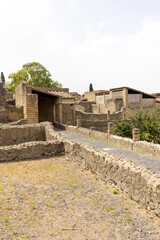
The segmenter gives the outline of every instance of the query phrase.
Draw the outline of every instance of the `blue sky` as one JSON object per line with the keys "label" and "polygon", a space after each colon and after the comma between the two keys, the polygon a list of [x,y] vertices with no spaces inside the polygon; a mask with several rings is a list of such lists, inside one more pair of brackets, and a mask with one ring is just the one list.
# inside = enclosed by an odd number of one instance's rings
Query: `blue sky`
{"label": "blue sky", "polygon": [[0,7],[1,11],[0,18],[0,71],[4,72],[6,78],[11,73],[21,69],[22,65],[28,62],[37,61],[44,65],[51,73],[53,79],[62,83],[64,87],[69,87],[71,91],[76,91],[80,93],[87,91],[90,83],[92,83],[95,90],[100,89],[107,89],[115,87],[126,86],[132,87],[149,93],[156,92],[160,92],[159,82],[160,76],[160,1],[156,0],[78,0],[6,0],[0,2]]}

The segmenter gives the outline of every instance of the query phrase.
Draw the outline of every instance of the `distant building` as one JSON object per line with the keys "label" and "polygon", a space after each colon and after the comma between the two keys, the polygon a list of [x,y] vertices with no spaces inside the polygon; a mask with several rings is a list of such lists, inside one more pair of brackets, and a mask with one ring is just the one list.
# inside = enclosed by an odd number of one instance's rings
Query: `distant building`
{"label": "distant building", "polygon": [[93,107],[93,112],[96,113],[107,113],[109,110],[111,114],[115,112],[119,111],[123,108],[126,108],[128,115],[129,116],[133,116],[140,109],[146,112],[148,110],[150,113],[154,111],[158,103],[155,96],[132,88],[126,87],[122,87],[118,88],[111,88],[107,94],[103,93],[96,93],[96,103]]}
{"label": "distant building", "polygon": [[74,107],[75,99],[72,95],[69,94],[69,89],[65,88],[45,88],[33,87],[33,88],[29,86],[28,87],[26,83],[21,82],[16,88],[15,90],[15,94],[16,106],[19,107],[23,107],[24,118],[28,119],[29,124],[30,123],[35,123],[45,121],[55,122],[59,122],[60,124],[65,123],[67,123],[67,121],[74,121],[75,119],[75,111]]}

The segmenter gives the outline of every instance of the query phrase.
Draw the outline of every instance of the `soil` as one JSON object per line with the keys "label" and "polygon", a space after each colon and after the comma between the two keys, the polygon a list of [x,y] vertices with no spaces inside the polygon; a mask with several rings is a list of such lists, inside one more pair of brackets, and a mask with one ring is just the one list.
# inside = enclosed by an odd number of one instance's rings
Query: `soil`
{"label": "soil", "polygon": [[160,219],[151,212],[144,210],[135,202],[129,199],[110,185],[97,178],[97,176],[88,171],[81,168],[77,163],[72,161],[66,157],[56,157],[52,158],[29,161],[23,161],[4,163],[0,163],[0,239],[6,240],[10,239],[17,240],[25,239],[34,240],[68,240],[66,239],[75,240],[143,240],[160,240]]}

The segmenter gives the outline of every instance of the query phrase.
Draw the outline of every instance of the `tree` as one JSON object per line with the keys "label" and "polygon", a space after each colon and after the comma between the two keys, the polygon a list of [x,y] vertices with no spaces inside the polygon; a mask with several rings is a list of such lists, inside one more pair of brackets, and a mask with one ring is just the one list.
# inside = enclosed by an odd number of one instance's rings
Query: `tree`
{"label": "tree", "polygon": [[30,63],[24,64],[22,67],[22,69],[15,73],[11,73],[9,76],[9,79],[11,79],[11,82],[6,84],[6,87],[9,91],[14,93],[15,91],[15,87],[21,82],[25,82],[29,85],[33,87],[40,87],[55,88],[62,87],[62,85],[56,81],[54,81],[51,79],[51,75],[49,71],[41,64],[37,62],[32,62]]}
{"label": "tree", "polygon": [[146,141],[160,144],[160,109],[157,109],[154,113],[150,114],[147,112],[143,114],[143,112],[142,111],[138,111],[135,117],[131,117],[130,121],[129,122],[123,121],[125,122],[115,122],[114,127],[114,134],[120,136],[124,137],[128,137],[132,138],[132,130],[135,128],[139,128],[140,132],[140,139]]}
{"label": "tree", "polygon": [[89,91],[94,91],[93,88],[92,83],[90,83],[89,87]]}
{"label": "tree", "polygon": [[1,72],[1,80],[2,84],[5,84],[5,78],[3,72]]}

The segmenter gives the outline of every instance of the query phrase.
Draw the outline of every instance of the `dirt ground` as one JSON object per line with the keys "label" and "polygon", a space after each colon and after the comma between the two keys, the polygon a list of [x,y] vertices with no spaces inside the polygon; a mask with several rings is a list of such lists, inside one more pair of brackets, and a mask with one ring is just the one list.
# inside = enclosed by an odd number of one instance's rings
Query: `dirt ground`
{"label": "dirt ground", "polygon": [[97,176],[83,169],[66,157],[55,157],[46,159],[5,163],[0,163],[0,240],[5,240],[12,239],[16,240],[27,239],[38,239],[47,240],[51,239],[60,240],[65,240],[69,239],[74,240],[126,240],[130,239],[134,240],[138,240],[142,239],[147,240],[160,240],[160,219],[151,213],[143,209],[136,203],[121,194],[114,188],[108,184],[98,179]]}

